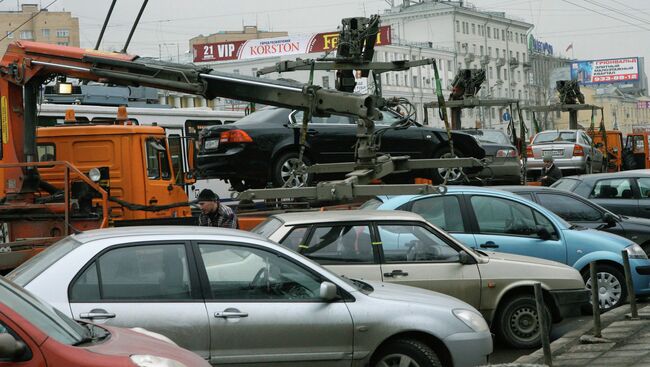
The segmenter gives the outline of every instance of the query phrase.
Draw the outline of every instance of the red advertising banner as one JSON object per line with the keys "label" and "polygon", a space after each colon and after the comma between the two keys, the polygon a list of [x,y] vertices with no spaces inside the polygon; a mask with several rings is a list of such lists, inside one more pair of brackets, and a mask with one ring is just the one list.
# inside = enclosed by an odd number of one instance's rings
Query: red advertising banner
{"label": "red advertising banner", "polygon": [[[338,44],[339,32],[331,32],[329,33],[321,33],[309,35],[301,35],[261,39],[256,39],[245,41],[238,41],[218,43],[196,44],[193,47],[194,62],[207,62],[237,60],[292,55],[323,52],[336,50]],[[390,26],[382,26],[377,36],[377,45],[391,45],[391,37]]]}

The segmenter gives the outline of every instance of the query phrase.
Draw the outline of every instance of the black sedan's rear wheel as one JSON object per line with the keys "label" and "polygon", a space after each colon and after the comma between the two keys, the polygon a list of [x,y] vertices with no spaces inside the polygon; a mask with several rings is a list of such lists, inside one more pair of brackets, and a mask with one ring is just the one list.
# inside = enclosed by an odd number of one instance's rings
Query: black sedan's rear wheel
{"label": "black sedan's rear wheel", "polygon": [[286,152],[279,156],[274,162],[272,170],[272,178],[274,187],[301,187],[308,186],[312,183],[313,175],[307,172],[307,167],[312,164],[306,155],[302,156],[302,163],[299,159],[299,152]]}

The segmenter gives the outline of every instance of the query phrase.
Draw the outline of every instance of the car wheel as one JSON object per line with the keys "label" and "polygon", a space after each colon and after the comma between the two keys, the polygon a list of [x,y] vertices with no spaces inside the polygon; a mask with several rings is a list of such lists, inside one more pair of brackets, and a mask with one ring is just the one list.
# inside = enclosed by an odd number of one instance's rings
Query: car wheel
{"label": "car wheel", "polygon": [[311,163],[307,156],[303,155],[301,163],[299,160],[299,152],[288,152],[281,155],[274,163],[272,173],[273,183],[274,187],[285,187],[285,183],[289,181],[286,187],[297,187],[310,186],[312,179],[312,174],[307,173],[306,170]]}
{"label": "car wheel", "polygon": [[408,339],[398,339],[388,343],[378,351],[371,361],[371,366],[376,367],[437,367],[442,365],[433,349],[418,340]]}
{"label": "car wheel", "polygon": [[[437,169],[432,169],[430,178],[434,184],[441,184],[445,181],[445,177],[447,177],[447,183],[455,184],[462,183],[465,178],[462,168],[439,168]],[[454,155],[452,155],[450,147],[447,146],[442,148],[435,153],[433,157],[434,159],[441,158],[446,158],[463,157],[462,153],[459,152],[458,149],[454,149]]]}
{"label": "car wheel", "polygon": [[[535,299],[532,295],[519,295],[505,301],[501,307],[495,325],[497,328],[496,332],[502,342],[517,349],[526,349],[538,347],[541,343],[541,329],[538,323],[538,316]],[[551,316],[547,306],[545,305],[547,323],[550,331],[551,320]]]}
{"label": "car wheel", "polygon": [[[621,271],[611,265],[601,264],[597,264],[597,274],[599,298],[600,310],[605,311],[618,307],[627,300],[627,292],[625,284],[625,279]],[[588,267],[582,274],[588,290],[591,290],[591,281]]]}

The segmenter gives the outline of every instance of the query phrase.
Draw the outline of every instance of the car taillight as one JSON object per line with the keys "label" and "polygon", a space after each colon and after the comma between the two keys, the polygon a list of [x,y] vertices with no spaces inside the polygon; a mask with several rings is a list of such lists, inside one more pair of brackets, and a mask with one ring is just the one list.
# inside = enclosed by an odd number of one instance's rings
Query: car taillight
{"label": "car taillight", "polygon": [[527,146],[526,148],[526,152],[527,158],[534,158],[534,156],[532,146]]}
{"label": "car taillight", "polygon": [[507,157],[515,157],[518,155],[517,154],[516,150],[512,149],[501,149],[496,152],[496,157],[500,158]]}
{"label": "car taillight", "polygon": [[246,143],[253,142],[252,138],[243,130],[231,130],[229,131],[225,131],[221,133],[220,138],[220,143]]}
{"label": "car taillight", "polygon": [[573,154],[574,158],[576,156],[584,156],[584,151],[582,147],[582,146],[576,144],[577,145],[574,145]]}

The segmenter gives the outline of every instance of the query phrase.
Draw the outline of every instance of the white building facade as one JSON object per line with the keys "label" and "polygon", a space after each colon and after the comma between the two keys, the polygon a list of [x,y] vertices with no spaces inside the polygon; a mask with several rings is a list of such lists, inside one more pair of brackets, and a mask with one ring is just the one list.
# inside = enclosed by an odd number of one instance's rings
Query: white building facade
{"label": "white building facade", "polygon": [[[452,75],[460,68],[483,68],[486,72],[486,80],[479,95],[484,98],[515,98],[527,102],[530,98],[529,82],[532,69],[528,53],[528,39],[527,35],[533,26],[526,22],[506,17],[505,13],[480,11],[462,1],[444,1],[424,0],[417,3],[405,1],[402,5],[393,7],[382,14],[382,24],[392,26],[393,41],[407,40],[411,42],[429,42],[438,47],[447,47],[453,50],[453,65]],[[463,126],[474,126],[467,121],[481,121],[484,127],[502,128],[508,123],[503,120],[504,109],[494,107],[489,109],[464,110],[463,115]]]}

